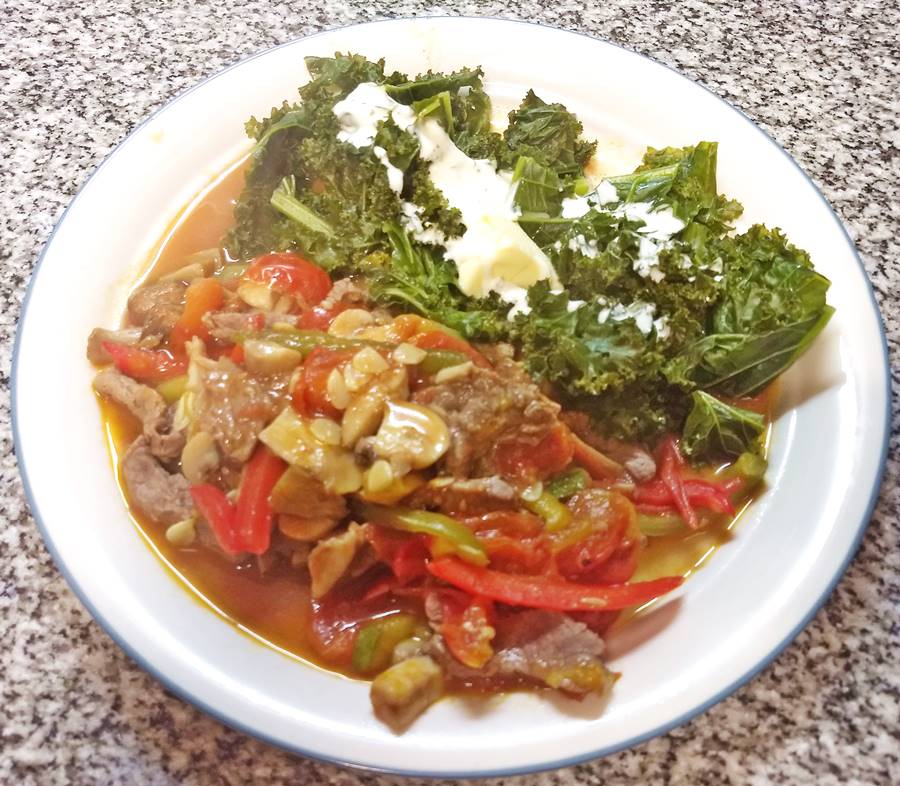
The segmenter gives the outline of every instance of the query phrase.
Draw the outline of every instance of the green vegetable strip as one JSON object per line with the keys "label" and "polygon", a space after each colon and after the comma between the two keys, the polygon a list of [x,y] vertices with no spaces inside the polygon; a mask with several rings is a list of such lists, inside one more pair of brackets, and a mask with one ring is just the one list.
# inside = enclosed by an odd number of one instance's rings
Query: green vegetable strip
{"label": "green vegetable strip", "polygon": [[352,654],[352,665],[355,670],[364,674],[378,673],[389,666],[395,646],[413,634],[417,624],[416,618],[410,614],[402,613],[374,620],[361,627],[356,637]]}
{"label": "green vegetable strip", "polygon": [[522,504],[526,509],[542,518],[545,522],[547,529],[552,532],[556,532],[565,528],[571,521],[571,511],[552,494],[545,489],[539,498],[533,501],[522,499]]}
{"label": "green vegetable strip", "polygon": [[676,514],[663,514],[657,515],[638,513],[637,520],[637,526],[643,534],[649,537],[662,537],[670,535],[683,533],[687,531],[687,527],[682,518]]}
{"label": "green vegetable strip", "polygon": [[[237,339],[240,344],[251,338],[257,340],[275,343],[302,353],[304,357],[317,348],[323,348],[337,350],[351,350],[369,347],[388,352],[394,349],[395,345],[384,342],[337,337],[320,331],[299,330],[281,331],[272,330],[238,335]],[[446,350],[426,350],[426,356],[418,366],[425,374],[433,374],[442,369],[466,362],[469,358],[462,353]]]}
{"label": "green vegetable strip", "polygon": [[368,521],[412,533],[428,535],[438,539],[462,559],[477,565],[486,565],[488,561],[487,553],[470,530],[459,522],[447,516],[432,512],[402,508],[391,508],[368,504],[362,504],[359,509],[361,517]]}
{"label": "green vegetable strip", "polygon": [[185,391],[187,385],[188,379],[187,375],[179,375],[179,376],[166,380],[156,386],[156,390],[169,405],[179,400]]}
{"label": "green vegetable strip", "polygon": [[591,481],[591,477],[587,471],[580,467],[575,467],[555,476],[545,484],[544,490],[559,499],[565,499],[590,486]]}
{"label": "green vegetable strip", "polygon": [[293,176],[285,179],[279,187],[273,192],[270,202],[273,207],[288,218],[315,232],[328,236],[335,235],[331,226],[303,204],[294,196],[293,181]]}

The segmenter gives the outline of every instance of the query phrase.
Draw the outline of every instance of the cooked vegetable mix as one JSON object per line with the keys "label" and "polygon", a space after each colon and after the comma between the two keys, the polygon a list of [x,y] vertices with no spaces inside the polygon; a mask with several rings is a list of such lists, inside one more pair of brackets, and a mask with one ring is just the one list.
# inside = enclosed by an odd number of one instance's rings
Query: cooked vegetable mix
{"label": "cooked vegetable mix", "polygon": [[[502,131],[491,123],[491,103],[478,68],[411,78],[355,55],[306,59],[311,78],[298,99],[246,124],[255,146],[242,172],[244,178],[219,249],[190,239],[176,252],[131,296],[122,330],[95,329],[88,342],[88,358],[102,368],[94,385],[117,429],[122,482],[137,516],[163,552],[199,590],[248,629],[335,670],[370,680],[375,715],[399,731],[445,692],[542,686],[574,696],[610,691],[616,677],[603,665],[604,635],[621,610],[642,606],[677,588],[695,565],[678,563],[679,546],[701,531],[726,533],[763,480],[771,384],[813,341],[832,315],[825,299],[829,283],[778,229],[733,230],[743,208],[717,191],[715,142],[649,151],[631,173],[598,173],[594,143],[571,112],[529,91]],[[653,571],[651,555],[665,554],[674,571]]]}

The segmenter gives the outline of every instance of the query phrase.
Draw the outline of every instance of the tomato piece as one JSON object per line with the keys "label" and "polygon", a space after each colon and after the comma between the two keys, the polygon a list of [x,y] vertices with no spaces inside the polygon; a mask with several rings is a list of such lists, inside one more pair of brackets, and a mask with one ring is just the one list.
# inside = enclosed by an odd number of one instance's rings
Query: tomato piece
{"label": "tomato piece", "polygon": [[327,331],[335,317],[342,312],[352,307],[352,304],[340,302],[328,310],[317,306],[308,310],[299,315],[297,322],[297,327],[304,329]]}
{"label": "tomato piece", "polygon": [[273,514],[269,499],[272,489],[287,467],[286,463],[269,450],[265,445],[259,444],[244,469],[235,512],[235,528],[242,550],[258,555],[268,550],[270,544]]}
{"label": "tomato piece", "polygon": [[291,394],[292,405],[299,414],[307,417],[317,414],[339,420],[342,413],[331,404],[327,394],[327,382],[332,370],[353,357],[354,350],[339,350],[317,347],[306,358]]}
{"label": "tomato piece", "polygon": [[108,341],[104,341],[101,346],[108,353],[117,369],[123,373],[139,381],[155,385],[165,380],[180,376],[187,372],[188,363],[186,357],[177,357],[167,350],[152,350]]}
{"label": "tomato piece", "polygon": [[489,361],[466,341],[439,330],[432,330],[415,335],[409,338],[409,342],[422,349],[440,349],[458,352],[466,355],[474,364],[483,368],[491,368]]}
{"label": "tomato piece", "polygon": [[263,255],[256,258],[251,262],[244,275],[247,280],[263,284],[276,291],[299,296],[307,307],[315,306],[325,298],[332,288],[330,276],[326,272],[309,260],[293,252],[282,252]]}
{"label": "tomato piece", "polygon": [[177,353],[183,351],[185,342],[197,335],[205,344],[210,340],[209,332],[202,318],[206,313],[217,310],[222,306],[224,299],[224,292],[222,286],[215,278],[203,278],[193,281],[187,288],[185,294],[185,305],[182,314],[174,326],[170,334],[170,344]]}
{"label": "tomato piece", "polygon": [[480,669],[494,655],[491,642],[496,632],[490,623],[492,610],[490,601],[476,597],[471,598],[462,593],[451,591],[437,593],[441,601],[442,615],[440,631],[450,652],[459,662],[473,669]]}
{"label": "tomato piece", "polygon": [[602,586],[579,584],[551,576],[530,576],[504,573],[468,563],[453,557],[443,557],[428,564],[428,568],[432,575],[472,595],[481,596],[510,605],[562,611],[577,611],[616,610],[647,602],[676,588],[683,583],[683,576],[673,576],[639,583]]}
{"label": "tomato piece", "polygon": [[235,364],[242,365],[245,359],[244,347],[240,344],[236,344],[227,352],[228,356]]}
{"label": "tomato piece", "polygon": [[430,556],[427,537],[393,531],[385,527],[372,524],[367,529],[367,538],[378,558],[390,567],[395,577],[403,582],[427,575],[425,563]]}
{"label": "tomato piece", "polygon": [[550,544],[544,532],[544,525],[541,519],[531,514],[512,511],[495,511],[481,516],[465,519],[463,523],[475,532],[475,536],[488,554],[491,565],[498,569],[515,573],[539,574],[546,571],[551,557]]}
{"label": "tomato piece", "polygon": [[557,426],[552,430],[537,444],[529,443],[513,439],[500,443],[495,450],[494,458],[498,468],[503,476],[531,481],[545,478],[566,468],[572,461],[574,453],[574,444],[571,433],[565,426]]}

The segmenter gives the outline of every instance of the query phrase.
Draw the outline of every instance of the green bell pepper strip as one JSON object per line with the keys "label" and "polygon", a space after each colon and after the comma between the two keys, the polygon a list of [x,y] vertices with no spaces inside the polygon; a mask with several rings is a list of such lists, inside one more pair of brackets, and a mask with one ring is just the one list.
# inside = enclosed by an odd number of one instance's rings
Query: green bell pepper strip
{"label": "green bell pepper strip", "polygon": [[[239,343],[251,338],[275,343],[299,352],[305,357],[315,349],[320,348],[339,350],[353,350],[369,347],[388,352],[396,348],[393,344],[362,339],[351,339],[334,336],[322,331],[298,329],[292,330],[271,330],[242,334],[236,338]],[[468,358],[462,353],[439,349],[435,350],[426,350],[426,356],[418,366],[425,374],[432,374],[442,369],[466,362]]]}
{"label": "green bell pepper strip", "polygon": [[575,467],[556,475],[545,484],[544,489],[558,499],[565,499],[586,488],[591,485],[591,477],[587,471],[580,467]]}
{"label": "green bell pepper strip", "polygon": [[436,539],[443,553],[445,547],[465,561],[478,565],[486,565],[488,561],[487,553],[474,535],[465,525],[445,515],[433,512],[396,507],[386,507],[370,504],[361,504],[358,509],[362,518],[369,522],[412,533],[428,535]]}
{"label": "green bell pepper strip", "polygon": [[167,404],[173,404],[179,400],[186,390],[188,379],[187,375],[183,374],[164,381],[156,386],[156,390],[163,398]]}
{"label": "green bell pepper strip", "polygon": [[551,532],[559,532],[571,523],[572,515],[570,510],[552,494],[545,489],[537,500],[531,501],[522,498],[521,503],[526,509],[542,518],[546,525],[547,530]]}
{"label": "green bell pepper strip", "polygon": [[214,277],[223,282],[233,281],[241,278],[249,267],[249,264],[226,264],[214,273]]}
{"label": "green bell pepper strip", "polygon": [[390,666],[394,648],[401,642],[411,637],[417,627],[417,619],[412,614],[400,613],[370,621],[362,626],[357,634],[352,654],[352,665],[355,670],[363,674],[373,674],[381,671]]}
{"label": "green bell pepper strip", "polygon": [[674,513],[652,514],[639,512],[637,515],[637,526],[643,534],[649,537],[663,537],[668,535],[679,534],[686,532],[687,528],[683,520],[678,514]]}

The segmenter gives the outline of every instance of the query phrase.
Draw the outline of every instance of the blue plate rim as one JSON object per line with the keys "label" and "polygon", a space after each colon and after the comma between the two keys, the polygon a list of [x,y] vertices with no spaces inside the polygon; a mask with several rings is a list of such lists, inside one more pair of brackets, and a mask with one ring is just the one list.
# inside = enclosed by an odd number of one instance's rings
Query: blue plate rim
{"label": "blue plate rim", "polygon": [[[401,16],[331,27],[283,43],[238,60],[175,95],[128,133],[103,159],[79,188],[56,222],[38,258],[21,305],[12,356],[10,381],[13,442],[26,499],[47,549],[60,572],[75,594],[91,615],[116,644],[140,667],[178,697],[225,725],[282,750],[323,762],[366,772],[422,778],[468,779],[524,775],[565,768],[598,759],[641,744],[686,723],[726,698],[751,680],[774,661],[810,622],[832,593],[857,553],[877,502],[885,471],[891,428],[891,382],[889,352],[884,322],[870,278],[844,223],[812,179],[777,141],[740,109],[698,81],[668,65],[620,44],[589,34],[536,22],[504,17],[435,14],[411,17]],[[667,723],[622,742],[565,759],[520,767],[504,767],[486,770],[435,771],[382,767],[326,755],[284,742],[251,727],[194,697],[190,691],[147,662],[139,652],[117,634],[114,626],[99,613],[67,568],[42,519],[21,455],[22,440],[18,422],[18,362],[23,323],[36,280],[47,251],[69,211],[110,158],[141,129],[170,107],[207,83],[244,64],[279,49],[344,29],[405,21],[415,22],[441,19],[502,22],[541,28],[577,36],[618,48],[668,70],[699,87],[738,114],[776,148],[807,181],[835,219],[863,275],[880,330],[885,382],[885,425],[880,455],[865,511],[843,562],[821,595],[791,632],[753,667],[709,699]]]}

